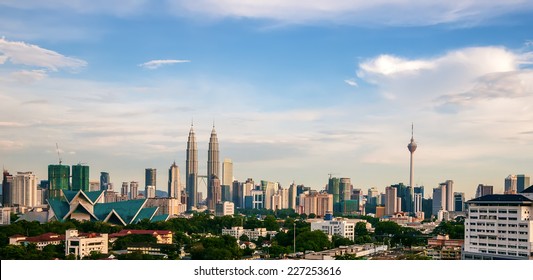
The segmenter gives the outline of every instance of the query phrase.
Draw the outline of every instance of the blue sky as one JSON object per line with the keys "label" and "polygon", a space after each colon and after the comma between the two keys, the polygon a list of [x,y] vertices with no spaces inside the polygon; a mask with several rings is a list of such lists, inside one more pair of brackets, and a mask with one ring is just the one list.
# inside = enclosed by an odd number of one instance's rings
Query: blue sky
{"label": "blue sky", "polygon": [[533,4],[529,1],[463,1],[456,3],[390,0],[374,1],[245,1],[241,0],[155,1],[134,0],[111,4],[106,1],[7,1],[0,2],[0,132],[0,161],[10,172],[33,171],[42,179],[46,178],[46,165],[57,162],[55,143],[60,145],[63,161],[69,165],[84,161],[91,166],[91,177],[96,180],[100,171],[108,171],[115,186],[134,180],[144,183],[144,167],[158,168],[158,189],[165,191],[168,167],[175,161],[184,170],[186,141],[190,123],[194,119],[199,148],[200,170],[206,169],[208,135],[215,119],[221,151],[221,162],[225,157],[233,159],[236,180],[246,179],[279,181],[285,188],[293,181],[318,189],[326,185],[328,173],[351,178],[356,188],[383,187],[400,182],[408,183],[410,125],[415,122],[415,139],[420,146],[415,155],[415,183],[430,189],[449,178],[455,181],[455,189],[471,197],[478,183],[491,184],[502,191],[504,178],[510,174],[533,174],[533,132],[533,32]]}

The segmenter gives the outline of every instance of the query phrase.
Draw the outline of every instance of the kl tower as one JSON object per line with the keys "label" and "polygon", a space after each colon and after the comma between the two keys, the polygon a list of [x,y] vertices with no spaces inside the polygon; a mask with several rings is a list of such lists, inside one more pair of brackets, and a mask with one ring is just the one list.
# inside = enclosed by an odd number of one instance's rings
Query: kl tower
{"label": "kl tower", "polygon": [[417,149],[417,145],[413,137],[413,123],[412,126],[412,136],[410,142],[407,146],[408,149],[410,153],[410,174],[409,185],[412,189],[414,187],[413,184],[413,154],[416,150]]}

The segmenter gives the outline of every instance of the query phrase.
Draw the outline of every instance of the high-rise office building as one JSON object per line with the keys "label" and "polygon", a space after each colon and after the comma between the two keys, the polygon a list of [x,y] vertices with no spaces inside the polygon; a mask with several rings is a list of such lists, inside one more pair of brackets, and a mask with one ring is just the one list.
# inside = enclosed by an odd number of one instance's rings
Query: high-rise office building
{"label": "high-rise office building", "polygon": [[231,186],[225,185],[221,185],[221,201],[223,202],[227,201],[228,202],[232,202],[231,190]]}
{"label": "high-rise office building", "polygon": [[68,165],[64,165],[58,164],[60,165],[48,165],[48,180],[50,183],[50,187],[49,198],[57,198],[59,199],[62,195],[62,190],[69,190],[70,172],[70,168]]}
{"label": "high-rise office building", "polygon": [[530,177],[522,174],[518,174],[520,175],[516,175],[517,181],[517,192],[520,193],[526,189],[530,186]]}
{"label": "high-rise office building", "polygon": [[197,182],[198,170],[198,152],[196,140],[195,135],[192,123],[191,126],[188,137],[186,155],[186,190],[188,198],[187,199],[187,209],[189,212],[193,208],[197,206],[198,198]]}
{"label": "high-rise office building", "polygon": [[243,199],[244,201],[243,188],[243,183],[242,183],[237,180],[234,180],[232,184],[232,193],[231,191],[232,198],[232,202],[233,202],[235,207],[238,208],[244,208]]}
{"label": "high-rise office building", "polygon": [[138,197],[138,189],[139,183],[135,181],[131,181],[130,183],[130,187],[129,198],[131,200],[137,199]]}
{"label": "high-rise office building", "polygon": [[440,184],[441,186],[445,186],[445,193],[443,193],[443,197],[445,208],[443,208],[443,210],[452,211],[454,211],[454,207],[453,188],[453,181],[451,180],[446,180],[445,182]]}
{"label": "high-rise office building", "polygon": [[418,186],[413,188],[413,191],[416,195],[416,193],[421,194],[422,198],[424,198],[424,186]]}
{"label": "high-rise office building", "polygon": [[516,194],[517,192],[517,179],[516,175],[509,175],[509,176],[505,178],[504,189],[504,193],[507,194]]}
{"label": "high-rise office building", "polygon": [[464,208],[465,202],[465,198],[464,193],[460,192],[455,192],[454,195],[454,211],[459,211],[457,212],[465,211],[465,206]]}
{"label": "high-rise office building", "polygon": [[171,198],[180,198],[181,200],[181,192],[182,192],[180,176],[179,168],[176,164],[175,162],[174,162],[169,169],[168,182],[168,197]]}
{"label": "high-rise office building", "polygon": [[278,184],[273,182],[262,180],[261,181],[261,189],[264,193],[264,207],[267,209],[273,209],[272,200],[272,196],[277,192],[278,188]]}
{"label": "high-rise office building", "polygon": [[391,187],[393,186],[389,186],[387,187],[386,188],[386,192],[385,215],[393,215],[397,209],[397,188]]}
{"label": "high-rise office building", "polygon": [[340,179],[335,177],[330,177],[328,181],[327,191],[328,193],[333,195],[333,201],[334,209],[335,213],[340,211],[339,207],[340,197]]}
{"label": "high-rise office building", "polygon": [[101,172],[100,179],[100,190],[102,190],[104,191],[109,189],[110,180],[110,176],[108,172]]}
{"label": "high-rise office building", "polygon": [[81,164],[77,164],[72,166],[72,190],[75,191],[84,190],[82,191],[87,192],[90,190],[89,179],[90,174],[89,171],[89,166],[86,166]]}
{"label": "high-rise office building", "polygon": [[226,158],[227,159],[224,159],[222,166],[222,185],[224,185],[231,186],[233,181],[233,164],[231,160]]}
{"label": "high-rise office building", "polygon": [[[145,197],[147,198],[151,198],[148,196],[149,192],[149,187],[152,186],[154,195],[152,197],[155,197],[155,190],[157,190],[156,183],[157,182],[156,175],[157,177],[156,169],[152,168],[146,168],[145,171]],[[152,191],[152,188],[150,188],[150,191]]]}
{"label": "high-rise office building", "polygon": [[289,189],[288,200],[288,208],[296,210],[296,205],[297,191],[297,187],[295,183],[294,182],[290,185]]}
{"label": "high-rise office building", "polygon": [[414,213],[422,212],[422,207],[423,199],[422,194],[418,193],[415,193],[414,196]]}
{"label": "high-rise office building", "polygon": [[13,181],[13,177],[8,171],[4,169],[3,171],[2,190],[2,205],[5,207],[11,206],[13,205],[11,199],[11,192]]}
{"label": "high-rise office building", "polygon": [[433,201],[432,214],[436,216],[438,215],[439,211],[444,210],[446,210],[446,184],[440,184],[439,187],[433,189]]}
{"label": "high-rise office building", "polygon": [[[213,126],[209,142],[208,149],[207,175],[208,177],[207,185],[208,199],[209,201],[209,193],[213,193],[216,191],[212,189],[215,186],[211,184],[215,181],[212,180],[214,175],[220,184],[219,173],[219,148],[217,136],[214,125]],[[214,210],[216,202],[208,209]]]}
{"label": "high-rise office building", "polygon": [[487,195],[493,194],[493,186],[489,185],[479,184],[476,190],[476,193],[475,198],[478,198]]}

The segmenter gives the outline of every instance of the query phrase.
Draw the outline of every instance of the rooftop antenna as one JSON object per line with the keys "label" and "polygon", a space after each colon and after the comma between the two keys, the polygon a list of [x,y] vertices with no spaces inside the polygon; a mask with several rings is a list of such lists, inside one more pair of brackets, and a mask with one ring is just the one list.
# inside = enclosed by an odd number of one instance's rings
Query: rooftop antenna
{"label": "rooftop antenna", "polygon": [[56,144],[56,148],[58,156],[59,161],[59,165],[63,164],[62,163],[62,160],[60,156],[60,153],[59,148],[57,142]]}

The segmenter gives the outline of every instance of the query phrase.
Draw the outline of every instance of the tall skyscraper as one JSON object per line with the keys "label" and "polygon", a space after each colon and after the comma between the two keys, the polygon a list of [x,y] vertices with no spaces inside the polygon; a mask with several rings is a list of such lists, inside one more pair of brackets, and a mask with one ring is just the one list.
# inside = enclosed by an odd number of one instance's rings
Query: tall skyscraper
{"label": "tall skyscraper", "polygon": [[235,207],[238,208],[244,208],[243,201],[244,197],[243,192],[243,183],[241,183],[237,180],[234,180],[232,184],[232,193],[231,191],[232,198],[232,202],[233,202]]}
{"label": "tall skyscraper", "polygon": [[509,176],[505,178],[504,189],[504,193],[507,194],[516,194],[517,192],[517,177],[514,175],[509,175]]}
{"label": "tall skyscraper", "polygon": [[493,194],[493,186],[481,184],[479,184],[476,190],[475,198],[478,198],[487,195]]}
{"label": "tall skyscraper", "polygon": [[439,187],[433,189],[433,201],[432,214],[436,216],[437,216],[440,210],[446,210],[446,184],[440,184]]}
{"label": "tall skyscraper", "polygon": [[130,184],[130,188],[129,199],[132,200],[137,199],[138,197],[138,182],[134,181],[131,181]]}
{"label": "tall skyscraper", "polygon": [[409,194],[410,200],[405,202],[408,206],[407,208],[411,209],[414,202],[413,201],[414,195],[413,174],[414,173],[413,166],[413,155],[417,148],[417,144],[414,140],[414,126],[412,123],[412,136],[410,142],[407,147],[410,153],[410,169],[409,186],[411,187],[409,190]]}
{"label": "tall skyscraper", "polygon": [[[152,168],[146,168],[145,171],[145,197],[148,198],[149,198],[148,194],[152,192],[154,193],[153,197],[155,197],[155,192],[157,188],[156,185],[156,169]],[[154,188],[149,188],[151,186]]]}
{"label": "tall skyscraper", "polygon": [[414,196],[414,213],[417,213],[422,211],[422,207],[423,199],[422,194],[418,193],[415,193]]}
{"label": "tall skyscraper", "polygon": [[124,198],[126,198],[128,194],[128,182],[123,182],[122,185],[121,189],[121,193],[120,195]]}
{"label": "tall skyscraper", "polygon": [[296,210],[296,204],[297,188],[296,184],[293,182],[290,186],[289,188],[289,192],[288,197],[289,195],[288,202],[288,206],[291,210],[292,209]]}
{"label": "tall skyscraper", "polygon": [[351,198],[351,179],[349,178],[340,178],[339,185],[339,201],[341,201],[350,200]]}
{"label": "tall skyscraper", "polygon": [[[209,142],[208,151],[207,173],[208,179],[207,183],[208,200],[209,198],[209,193],[216,191],[211,189],[215,186],[212,185],[213,181],[212,179],[213,175],[220,181],[219,176],[219,149],[217,136],[214,125],[213,126]],[[212,208],[208,208],[214,210],[216,202]]]}
{"label": "tall skyscraper", "polygon": [[13,177],[8,171],[4,169],[3,171],[2,190],[2,204],[4,207],[7,206],[11,206],[13,205],[11,199],[11,192],[13,181]]}
{"label": "tall skyscraper", "polygon": [[334,211],[336,212],[340,212],[339,206],[340,198],[340,179],[335,177],[329,177],[328,184],[327,193],[332,194],[333,196],[333,203]]}
{"label": "tall skyscraper", "polygon": [[394,213],[397,209],[397,188],[390,186],[386,188],[386,196],[385,211],[385,215],[393,215]]}
{"label": "tall skyscraper", "polygon": [[182,190],[181,185],[179,168],[176,164],[175,162],[174,162],[169,169],[168,184],[168,197],[171,198],[181,198],[181,194]]}
{"label": "tall skyscraper", "polygon": [[72,165],[72,185],[71,189],[74,191],[82,190],[86,192],[90,190],[89,179],[90,174],[89,173],[89,166],[81,165],[82,164]]}
{"label": "tall skyscraper", "polygon": [[70,172],[70,168],[68,165],[64,165],[58,164],[60,165],[48,165],[48,180],[50,184],[50,188],[49,197],[52,198],[57,198],[59,199],[62,195],[62,190],[69,190]]}
{"label": "tall skyscraper", "polygon": [[443,199],[445,207],[443,210],[452,211],[454,211],[454,206],[453,187],[453,180],[446,180],[445,182],[440,184],[440,185],[445,187],[445,192],[443,192]]}
{"label": "tall skyscraper", "polygon": [[110,176],[108,172],[101,172],[100,179],[100,190],[106,191],[105,190],[109,189],[110,180]]}
{"label": "tall skyscraper", "polygon": [[233,181],[233,164],[231,160],[232,159],[224,159],[222,166],[222,185],[224,185],[231,186]]}
{"label": "tall skyscraper", "polygon": [[454,195],[454,211],[460,211],[458,212],[465,211],[465,206],[464,208],[465,200],[464,193],[460,192],[455,192]]}
{"label": "tall skyscraper", "polygon": [[414,187],[413,190],[415,194],[421,194],[422,198],[424,198],[424,186],[416,186],[418,187]]}
{"label": "tall skyscraper", "polygon": [[28,207],[34,207],[41,204],[38,198],[37,189],[37,180],[35,175],[31,172],[17,172],[13,179],[11,190],[11,203],[14,205],[18,205]]}
{"label": "tall skyscraper", "polygon": [[517,192],[519,193],[526,189],[530,186],[530,177],[522,174],[518,174],[520,175],[516,175],[517,179]]}
{"label": "tall skyscraper", "polygon": [[187,201],[187,209],[189,212],[192,208],[197,206],[198,196],[197,184],[198,168],[198,154],[197,145],[193,128],[193,124],[192,124],[189,132],[187,144],[186,159],[186,191],[188,196]]}

